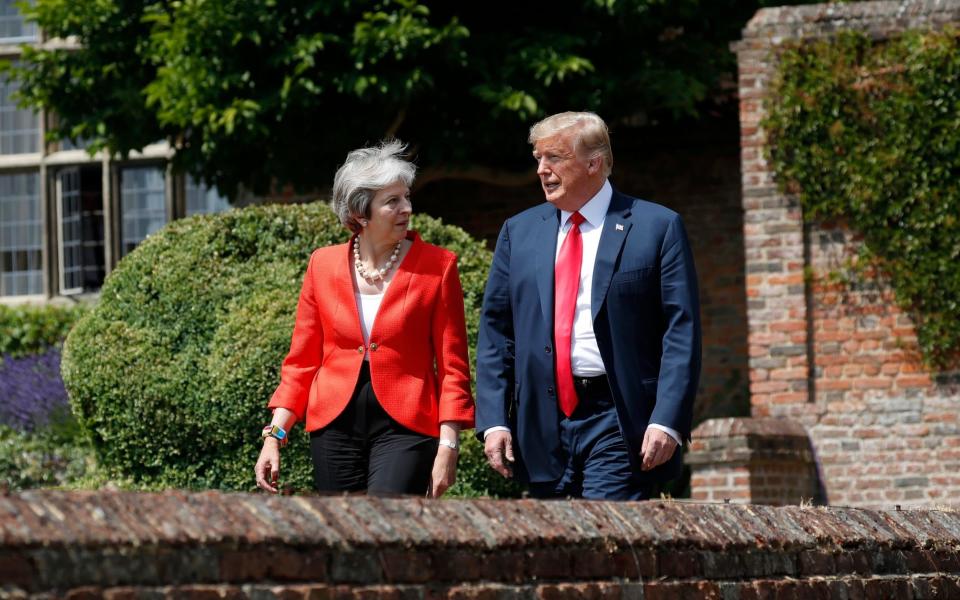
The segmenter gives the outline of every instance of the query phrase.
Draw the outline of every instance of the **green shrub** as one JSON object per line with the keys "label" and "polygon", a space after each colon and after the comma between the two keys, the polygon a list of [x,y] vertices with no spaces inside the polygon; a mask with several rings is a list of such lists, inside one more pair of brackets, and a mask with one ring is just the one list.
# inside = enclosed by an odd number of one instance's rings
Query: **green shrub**
{"label": "green shrub", "polygon": [[69,414],[61,414],[48,425],[33,431],[14,429],[5,425],[0,425],[0,487],[8,489],[28,489],[42,487],[76,486],[80,482],[91,479],[96,472],[93,450],[84,433]]}
{"label": "green shrub", "polygon": [[66,306],[48,305],[35,306],[31,305],[15,306],[0,305],[0,356],[5,355],[16,357],[41,353],[51,346],[61,343],[74,323],[83,315],[86,309],[83,305]]}
{"label": "green shrub", "polygon": [[[122,260],[104,284],[99,305],[75,326],[64,347],[63,374],[75,413],[90,433],[101,465],[111,478],[129,478],[136,485],[156,487],[217,488],[241,490],[253,489],[253,467],[260,448],[259,431],[269,418],[265,405],[279,381],[279,366],[289,347],[298,295],[310,253],[314,248],[344,241],[349,237],[328,207],[320,202],[307,205],[254,207],[173,222]],[[457,252],[465,294],[471,348],[475,345],[478,313],[491,253],[461,230],[425,216],[417,216],[414,224],[426,240]],[[297,426],[282,456],[283,485],[296,489],[309,489],[312,481],[308,436]],[[489,490],[462,481],[461,494],[481,493]],[[463,455],[464,471],[483,458]]]}
{"label": "green shrub", "polygon": [[771,161],[779,181],[788,191],[798,193],[807,220],[839,219],[864,237],[860,262],[889,279],[899,304],[910,313],[917,325],[918,342],[927,362],[936,367],[951,367],[960,353],[960,173],[960,41],[955,30],[942,33],[915,33],[877,43],[860,34],[842,34],[831,40],[794,47],[781,56],[779,76],[772,89],[769,116],[763,124],[769,135]]}

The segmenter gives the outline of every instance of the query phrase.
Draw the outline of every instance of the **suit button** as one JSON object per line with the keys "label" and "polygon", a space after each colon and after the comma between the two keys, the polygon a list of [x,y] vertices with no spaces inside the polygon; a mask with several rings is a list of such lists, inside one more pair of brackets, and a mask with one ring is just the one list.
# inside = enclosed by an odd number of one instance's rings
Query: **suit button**
{"label": "suit button", "polygon": [[378,348],[378,344],[374,342],[375,343],[371,343],[370,346],[371,351],[376,351]]}
{"label": "suit button", "polygon": [[554,389],[553,387],[549,387],[548,386],[547,391],[549,395],[553,395],[554,393]]}
{"label": "suit button", "polygon": [[547,354],[549,354],[552,352],[552,348],[549,346],[545,346],[545,348],[544,349]]}
{"label": "suit button", "polygon": [[364,352],[364,348],[362,345],[357,347],[357,352],[362,354]]}

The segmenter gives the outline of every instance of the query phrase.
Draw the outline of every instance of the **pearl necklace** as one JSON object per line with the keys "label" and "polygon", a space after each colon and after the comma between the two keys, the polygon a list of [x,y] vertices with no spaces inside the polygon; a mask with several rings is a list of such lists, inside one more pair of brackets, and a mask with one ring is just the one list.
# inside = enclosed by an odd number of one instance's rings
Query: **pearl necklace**
{"label": "pearl necklace", "polygon": [[358,273],[362,278],[374,281],[384,279],[398,261],[402,240],[397,242],[390,257],[384,265],[378,269],[374,268],[373,272],[369,273],[363,265],[360,256],[359,235],[354,238],[353,247],[353,253],[355,260],[355,266]]}

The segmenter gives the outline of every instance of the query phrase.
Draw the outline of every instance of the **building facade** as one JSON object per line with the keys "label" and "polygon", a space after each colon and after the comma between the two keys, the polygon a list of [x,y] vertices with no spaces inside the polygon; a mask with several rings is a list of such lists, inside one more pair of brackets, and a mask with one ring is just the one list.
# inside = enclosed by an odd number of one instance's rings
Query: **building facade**
{"label": "building facade", "polygon": [[[55,296],[74,296],[98,291],[105,277],[123,256],[170,220],[200,213],[216,212],[230,208],[226,198],[188,176],[175,175],[169,167],[170,147],[163,140],[123,159],[100,152],[90,156],[83,140],[48,143],[45,139],[46,129],[57,115],[17,107],[18,83],[0,76],[0,302],[44,301]],[[39,45],[45,43],[42,32],[19,13],[14,0],[0,0],[0,61],[18,61],[23,44]]]}

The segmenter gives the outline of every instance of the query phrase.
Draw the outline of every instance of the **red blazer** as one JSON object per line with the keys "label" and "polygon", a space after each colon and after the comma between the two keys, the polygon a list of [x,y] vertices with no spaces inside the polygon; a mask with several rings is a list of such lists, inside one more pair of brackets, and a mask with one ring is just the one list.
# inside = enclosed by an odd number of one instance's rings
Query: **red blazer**
{"label": "red blazer", "polygon": [[463,295],[454,253],[423,242],[415,231],[406,235],[413,243],[390,282],[376,316],[368,345],[364,345],[352,276],[352,242],[315,250],[310,259],[299,300],[290,351],[282,365],[280,383],[269,403],[270,408],[284,407],[295,412],[298,421],[306,419],[306,430],[311,431],[327,426],[345,409],[353,394],[366,349],[368,349],[373,392],[387,413],[406,428],[437,438],[441,421],[455,421],[465,428],[474,427],[474,404],[470,389]]}

